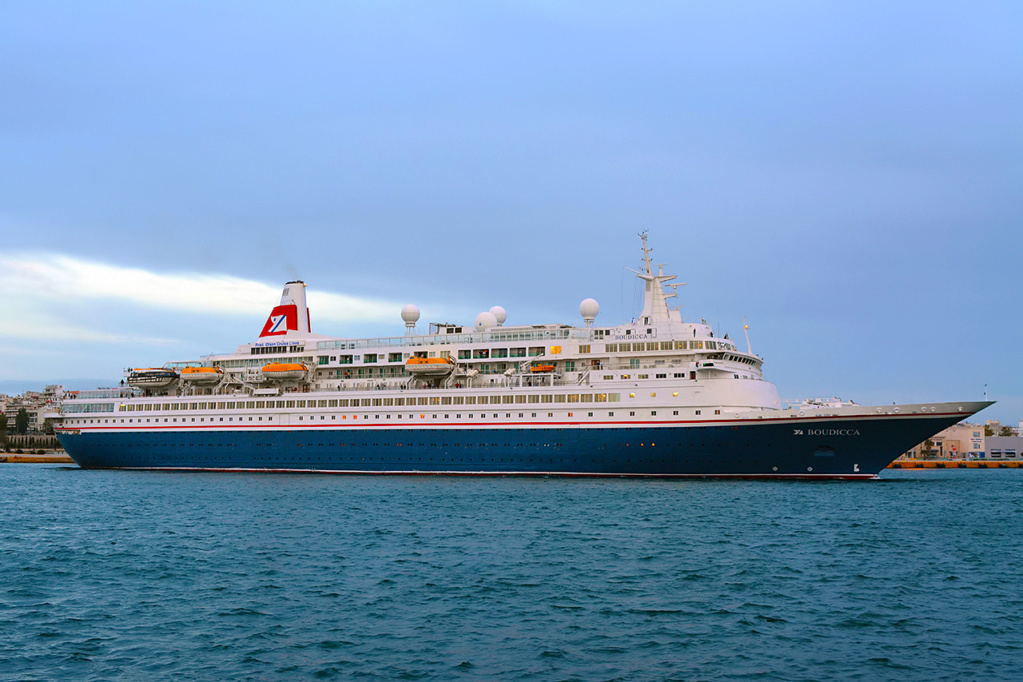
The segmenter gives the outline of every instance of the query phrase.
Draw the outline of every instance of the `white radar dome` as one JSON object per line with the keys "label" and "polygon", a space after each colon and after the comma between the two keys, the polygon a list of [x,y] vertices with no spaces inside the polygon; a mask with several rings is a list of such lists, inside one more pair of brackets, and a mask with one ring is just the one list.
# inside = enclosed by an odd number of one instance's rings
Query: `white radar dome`
{"label": "white radar dome", "polygon": [[481,312],[476,318],[474,324],[476,331],[484,331],[489,328],[497,326],[497,319],[493,313],[489,312]]}
{"label": "white radar dome", "polygon": [[598,302],[590,297],[580,302],[579,311],[585,322],[592,323],[595,318],[599,313],[600,308]]}
{"label": "white radar dome", "polygon": [[497,326],[501,326],[505,322],[507,318],[507,314],[504,308],[500,306],[493,306],[489,312],[495,317]]}
{"label": "white radar dome", "polygon": [[408,304],[401,309],[401,319],[407,324],[411,323],[412,324],[416,323],[420,317],[420,310],[415,304]]}

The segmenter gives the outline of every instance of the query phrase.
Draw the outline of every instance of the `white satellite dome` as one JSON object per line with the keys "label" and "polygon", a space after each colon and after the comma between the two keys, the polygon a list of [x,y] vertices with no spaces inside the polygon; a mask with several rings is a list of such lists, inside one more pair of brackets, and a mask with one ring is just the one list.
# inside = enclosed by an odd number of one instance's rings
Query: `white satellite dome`
{"label": "white satellite dome", "polygon": [[495,317],[497,326],[502,326],[507,318],[507,313],[503,307],[499,306],[494,306],[488,311]]}
{"label": "white satellite dome", "polygon": [[408,304],[403,307],[401,311],[401,319],[407,324],[415,324],[420,317],[420,310],[415,304]]}
{"label": "white satellite dome", "polygon": [[489,328],[497,326],[497,318],[492,312],[481,312],[476,318],[474,324],[476,331],[484,331]]}
{"label": "white satellite dome", "polygon": [[584,320],[587,324],[591,324],[599,313],[600,308],[598,302],[590,297],[580,302],[579,311]]}

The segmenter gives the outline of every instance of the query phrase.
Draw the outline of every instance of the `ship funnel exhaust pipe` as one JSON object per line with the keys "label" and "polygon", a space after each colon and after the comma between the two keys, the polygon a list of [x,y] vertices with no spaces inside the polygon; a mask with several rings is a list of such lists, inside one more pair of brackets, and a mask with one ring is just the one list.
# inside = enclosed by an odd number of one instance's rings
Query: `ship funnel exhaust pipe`
{"label": "ship funnel exhaust pipe", "polygon": [[271,312],[260,334],[260,338],[273,336],[306,335],[310,334],[310,316],[306,301],[306,285],[301,280],[286,283],[280,302]]}

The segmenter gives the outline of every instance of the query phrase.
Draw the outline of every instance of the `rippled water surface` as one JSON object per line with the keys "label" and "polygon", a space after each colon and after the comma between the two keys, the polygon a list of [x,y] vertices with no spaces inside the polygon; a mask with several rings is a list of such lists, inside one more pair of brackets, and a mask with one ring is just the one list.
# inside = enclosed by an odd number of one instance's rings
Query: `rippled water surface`
{"label": "rippled water surface", "polygon": [[21,679],[280,679],[285,678],[500,679],[1020,679],[1023,664],[1023,470],[887,471],[883,481],[845,483],[398,477],[109,472],[40,465],[0,465],[0,677]]}

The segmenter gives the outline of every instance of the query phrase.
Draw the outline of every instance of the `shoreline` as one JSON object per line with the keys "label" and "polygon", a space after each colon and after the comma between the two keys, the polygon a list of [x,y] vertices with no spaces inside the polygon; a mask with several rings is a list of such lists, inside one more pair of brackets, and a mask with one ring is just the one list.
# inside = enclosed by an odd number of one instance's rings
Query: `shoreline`
{"label": "shoreline", "polygon": [[51,463],[74,464],[74,460],[62,451],[53,451],[42,454],[16,453],[0,453],[0,463]]}
{"label": "shoreline", "polygon": [[897,460],[888,465],[885,469],[948,469],[977,468],[981,469],[1014,468],[1023,468],[1023,461],[989,460],[920,460]]}

